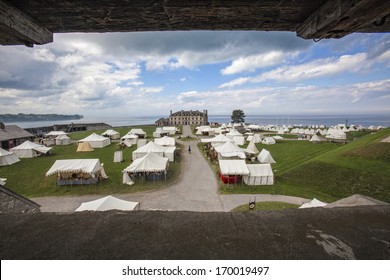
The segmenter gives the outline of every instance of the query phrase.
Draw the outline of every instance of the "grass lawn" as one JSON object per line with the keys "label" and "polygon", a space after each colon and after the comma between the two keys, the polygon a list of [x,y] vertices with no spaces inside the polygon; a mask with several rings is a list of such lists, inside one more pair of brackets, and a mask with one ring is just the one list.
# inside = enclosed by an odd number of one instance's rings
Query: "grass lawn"
{"label": "grass lawn", "polygon": [[237,207],[230,211],[233,212],[244,212],[260,210],[281,210],[289,208],[297,208],[301,205],[292,204],[283,202],[257,202],[256,205],[255,209],[251,210],[249,210],[249,208],[248,204],[245,204]]}
{"label": "grass lawn", "polygon": [[[21,159],[21,161],[13,165],[0,168],[0,177],[7,178],[7,187],[20,194],[28,197],[49,196],[99,194],[105,194],[126,193],[149,190],[164,187],[175,181],[180,173],[180,156],[175,158],[175,162],[170,162],[166,180],[153,182],[154,181],[137,180],[134,185],[130,186],[122,184],[122,170],[131,164],[131,158],[132,152],[136,149],[136,145],[130,148],[123,149],[123,155],[124,161],[120,163],[114,163],[113,160],[114,153],[117,149],[117,143],[113,143],[105,148],[97,148],[92,152],[81,153],[76,151],[77,145],[73,144],[69,146],[54,146],[51,155],[28,159]],[[56,176],[46,177],[45,175],[55,161],[61,159],[80,159],[82,158],[98,158],[104,165],[105,170],[109,178],[95,185],[83,186],[56,186]],[[93,133],[89,131],[87,132],[76,132],[71,135],[73,139],[80,139]],[[121,132],[122,136],[132,128],[114,129]],[[150,136],[149,132],[144,129]]]}
{"label": "grass lawn", "polygon": [[222,193],[257,193],[280,194],[304,197],[310,199],[314,197],[329,202],[357,193],[375,198],[383,201],[390,202],[390,152],[389,143],[383,143],[379,141],[390,134],[390,129],[386,129],[379,132],[367,134],[354,141],[347,144],[324,143],[314,144],[307,141],[283,141],[274,145],[265,146],[257,144],[259,151],[264,147],[269,150],[277,163],[273,165],[275,177],[275,186],[249,186],[240,184],[236,187],[223,185],[220,189]]}

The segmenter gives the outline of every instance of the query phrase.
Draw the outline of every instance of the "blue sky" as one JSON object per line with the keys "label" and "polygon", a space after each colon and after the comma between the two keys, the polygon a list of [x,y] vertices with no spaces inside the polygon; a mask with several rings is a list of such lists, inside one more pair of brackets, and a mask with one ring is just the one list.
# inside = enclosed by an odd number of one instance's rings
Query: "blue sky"
{"label": "blue sky", "polygon": [[289,32],[236,32],[195,31],[191,32],[158,32],[91,34],[55,34],[54,43],[31,48],[20,46],[0,46],[0,113],[45,113],[82,114],[93,117],[108,114],[115,116],[129,116],[168,115],[170,110],[208,110],[210,115],[223,114],[229,115],[233,109],[243,109],[246,114],[383,114],[390,115],[390,34],[353,34],[337,40],[323,40],[317,43],[311,40],[304,40]]}

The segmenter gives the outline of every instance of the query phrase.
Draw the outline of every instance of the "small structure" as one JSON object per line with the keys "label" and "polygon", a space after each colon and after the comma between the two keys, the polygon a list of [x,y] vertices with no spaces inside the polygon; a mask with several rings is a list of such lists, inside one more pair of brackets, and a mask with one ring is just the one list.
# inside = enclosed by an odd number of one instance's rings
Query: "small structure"
{"label": "small structure", "polygon": [[12,165],[13,164],[20,161],[20,160],[16,154],[12,152],[9,152],[1,148],[0,149],[0,166]]}
{"label": "small structure", "polygon": [[203,143],[211,143],[211,147],[212,146],[214,147],[219,146],[227,142],[232,142],[232,140],[224,135],[222,134],[220,134],[212,138],[202,138],[201,141]]}
{"label": "small structure", "polygon": [[245,160],[219,160],[220,173],[219,175],[221,179],[225,184],[228,183],[236,183],[240,181],[242,177],[242,176],[249,175],[249,170],[246,165]]}
{"label": "small structure", "polygon": [[250,155],[255,155],[259,153],[259,151],[254,143],[251,141],[248,145],[246,149],[245,150],[246,153]]}
{"label": "small structure", "polygon": [[256,144],[257,143],[261,143],[262,139],[260,134],[256,134],[252,135],[249,135],[246,140],[249,141],[250,141]]}
{"label": "small structure", "polygon": [[274,175],[270,164],[247,164],[247,167],[249,171],[249,175],[244,175],[243,178],[244,182],[248,185],[273,185],[274,183]]}
{"label": "small structure", "polygon": [[57,185],[77,185],[94,184],[104,179],[108,178],[103,167],[103,163],[101,165],[99,159],[72,159],[68,160],[56,160],[55,162],[46,174],[46,176],[51,176],[57,174]]}
{"label": "small structure", "polygon": [[22,144],[11,149],[9,150],[15,153],[19,158],[30,158],[37,157],[43,154],[47,154],[52,148],[41,145],[31,142],[27,140],[23,143]]}
{"label": "small structure", "polygon": [[114,130],[110,129],[108,131],[107,129],[104,133],[100,134],[104,137],[110,138],[111,140],[115,140],[120,138],[120,133]]}
{"label": "small structure", "polygon": [[122,143],[123,142],[127,140],[127,143],[131,144],[134,145],[132,144],[137,144],[138,140],[138,136],[134,134],[129,134],[129,133],[125,135],[121,138]]}
{"label": "small structure", "polygon": [[131,129],[128,133],[129,134],[133,134],[138,136],[138,138],[146,138],[147,136],[146,132],[139,128],[135,128]]}
{"label": "small structure", "polygon": [[[168,158],[166,158],[154,153],[149,153],[144,156],[140,158],[134,160],[132,164],[123,170],[124,173],[127,173],[134,176],[138,174],[142,174],[150,180],[158,180],[162,179],[163,174],[165,177],[167,172],[168,166]],[[123,184],[127,184],[128,183],[124,176]],[[154,142],[149,142],[152,143]]]}
{"label": "small structure", "polygon": [[110,139],[102,136],[95,133],[93,133],[87,137],[83,139],[79,140],[79,142],[88,142],[91,146],[93,148],[102,148],[107,146],[111,144]]}
{"label": "small structure", "polygon": [[71,138],[65,134],[60,134],[62,135],[58,135],[55,139],[55,144],[58,145],[69,145],[73,142],[71,142]]}
{"label": "small structure", "polygon": [[155,131],[154,133],[153,131],[153,136],[154,138],[158,138],[169,135],[169,131],[165,131],[162,127],[157,127]]}
{"label": "small structure", "polygon": [[175,138],[167,136],[163,136],[165,137],[154,139],[154,141],[155,143],[162,146],[172,146],[174,147],[176,145]]}
{"label": "small structure", "polygon": [[88,202],[83,203],[75,210],[76,212],[85,211],[104,211],[115,210],[128,211],[139,210],[139,202],[133,202],[120,199],[117,198],[110,195],[99,199]]}
{"label": "small structure", "polygon": [[276,144],[276,140],[272,137],[266,137],[262,140],[262,144],[269,145]]}
{"label": "small structure", "polygon": [[2,123],[0,123],[0,148],[2,148],[8,150],[22,143],[27,140],[32,141],[33,141],[34,137],[34,135],[23,129],[15,125],[5,125]]}
{"label": "small structure", "polygon": [[242,149],[232,142],[227,142],[221,146],[215,147],[215,150],[218,154],[218,159],[230,158],[234,157],[244,159],[246,158],[246,156],[243,149]]}
{"label": "small structure", "polygon": [[123,151],[115,151],[114,154],[114,162],[117,163],[122,162],[123,160]]}
{"label": "small structure", "polygon": [[321,141],[321,139],[315,134],[314,134],[309,141],[313,143],[320,143]]}
{"label": "small structure", "polygon": [[157,144],[151,141],[150,142],[134,151],[133,151],[132,155],[132,159],[133,161],[137,159],[141,158],[150,153],[156,154],[157,155],[161,157],[164,157],[164,153],[166,149],[164,147]]}
{"label": "small structure", "polygon": [[271,154],[268,150],[264,149],[262,149],[262,150],[258,156],[259,157],[257,157],[260,163],[267,163],[271,164],[276,163]]}
{"label": "small structure", "polygon": [[90,152],[95,150],[91,147],[90,143],[86,142],[80,142],[78,143],[77,152]]}

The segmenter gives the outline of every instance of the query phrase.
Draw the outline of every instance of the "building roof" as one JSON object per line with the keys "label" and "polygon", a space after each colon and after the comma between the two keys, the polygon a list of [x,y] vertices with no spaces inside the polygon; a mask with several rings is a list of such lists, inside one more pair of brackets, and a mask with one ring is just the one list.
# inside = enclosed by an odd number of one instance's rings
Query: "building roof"
{"label": "building roof", "polygon": [[180,110],[182,111],[178,111],[171,114],[170,116],[183,116],[181,115],[188,116],[202,116],[206,115],[202,112],[198,110],[194,111],[188,111]]}
{"label": "building roof", "polygon": [[[7,196],[17,200],[31,208],[37,210],[35,211],[40,211],[40,205],[21,195],[17,193],[2,185],[0,185],[0,192],[1,192]],[[8,208],[15,206],[15,203],[12,203],[8,204],[4,201],[0,201],[1,208],[0,209],[0,213],[11,212],[16,212],[14,211],[16,210]],[[4,200],[5,198],[4,196],[0,196],[2,199],[0,200]],[[8,209],[4,209],[5,206]]]}
{"label": "building roof", "polygon": [[27,138],[34,137],[34,135],[21,128],[16,125],[6,125],[4,129],[1,129],[0,127],[0,141],[5,141],[14,139]]}

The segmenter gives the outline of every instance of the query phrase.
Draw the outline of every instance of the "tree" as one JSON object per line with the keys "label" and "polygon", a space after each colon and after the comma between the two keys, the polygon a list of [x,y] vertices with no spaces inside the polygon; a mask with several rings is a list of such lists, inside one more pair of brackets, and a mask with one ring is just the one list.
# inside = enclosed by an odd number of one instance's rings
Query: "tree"
{"label": "tree", "polygon": [[233,110],[231,117],[232,123],[244,123],[245,121],[245,115],[243,111],[244,110],[238,109],[237,110]]}

